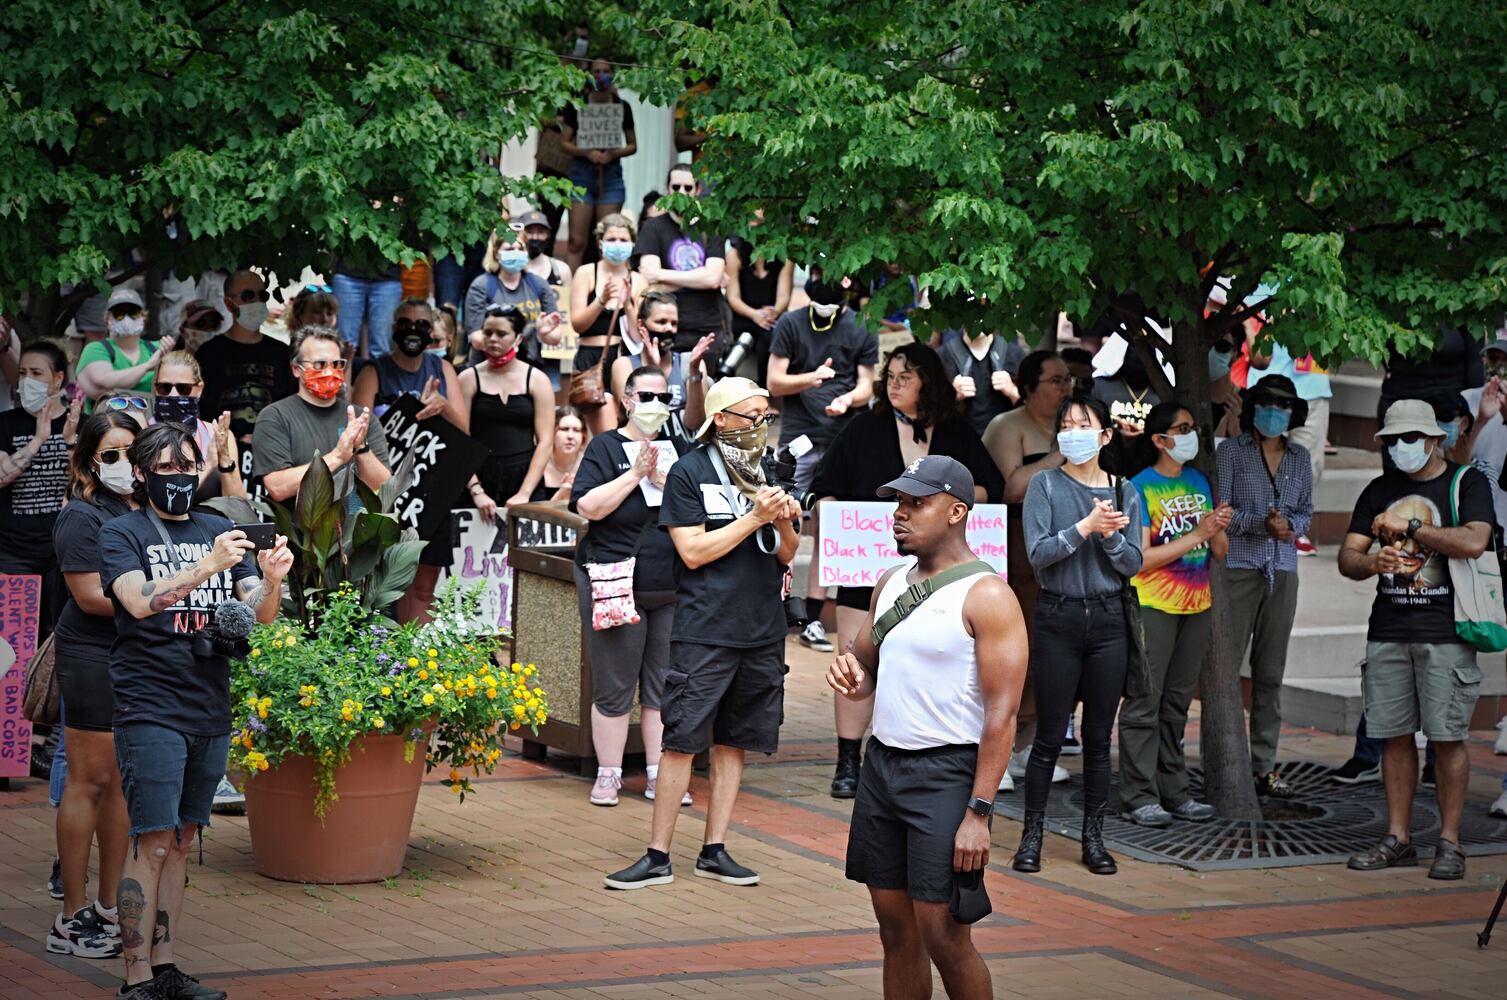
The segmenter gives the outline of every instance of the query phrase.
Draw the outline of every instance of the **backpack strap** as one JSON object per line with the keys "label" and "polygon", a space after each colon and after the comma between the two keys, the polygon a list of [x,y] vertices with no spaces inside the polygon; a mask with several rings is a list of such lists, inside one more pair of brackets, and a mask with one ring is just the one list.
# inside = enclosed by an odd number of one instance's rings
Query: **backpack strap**
{"label": "backpack strap", "polygon": [[966,375],[969,369],[971,360],[971,353],[964,342],[964,335],[960,332],[959,336],[948,341],[944,345],[956,365],[960,375]]}
{"label": "backpack strap", "polygon": [[489,305],[495,302],[499,291],[500,281],[496,273],[488,272],[487,276],[488,282],[487,301]]}
{"label": "backpack strap", "polygon": [[979,573],[995,573],[993,567],[985,561],[975,559],[924,579],[908,587],[888,610],[876,620],[871,632],[873,643],[876,649],[881,645],[885,637],[918,607],[938,590],[954,582]]}
{"label": "backpack strap", "polygon": [[109,338],[102,342],[109,361],[113,368],[116,358],[116,350],[114,344]]}

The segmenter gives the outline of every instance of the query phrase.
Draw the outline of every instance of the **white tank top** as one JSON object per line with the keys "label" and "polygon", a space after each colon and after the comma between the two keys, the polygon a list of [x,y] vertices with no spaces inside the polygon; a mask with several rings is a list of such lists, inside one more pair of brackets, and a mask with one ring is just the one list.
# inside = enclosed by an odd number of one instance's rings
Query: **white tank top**
{"label": "white tank top", "polygon": [[[989,573],[979,572],[939,588],[888,634],[879,649],[873,731],[880,742],[896,749],[917,750],[952,744],[978,744],[982,737],[984,711],[975,655],[975,641],[965,628],[962,605],[975,582]],[[913,557],[891,575],[878,595],[874,613],[877,621],[909,586],[906,578],[917,562]]]}

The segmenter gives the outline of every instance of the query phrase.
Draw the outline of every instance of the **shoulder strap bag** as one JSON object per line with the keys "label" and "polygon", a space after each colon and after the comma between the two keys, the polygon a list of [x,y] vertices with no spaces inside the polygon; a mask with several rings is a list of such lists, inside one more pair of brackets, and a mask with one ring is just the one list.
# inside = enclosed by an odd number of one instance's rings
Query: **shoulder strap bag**
{"label": "shoulder strap bag", "polygon": [[887,635],[938,590],[954,582],[979,573],[995,574],[995,570],[990,564],[982,560],[975,559],[943,571],[909,586],[899,596],[891,607],[875,621],[871,631],[873,644],[877,650]]}
{"label": "shoulder strap bag", "polygon": [[[1456,636],[1463,642],[1482,652],[1497,652],[1507,649],[1507,610],[1504,606],[1501,571],[1497,555],[1489,543],[1483,554],[1474,559],[1448,558],[1448,567],[1452,585]],[[1464,464],[1457,469],[1452,480],[1450,494],[1451,524],[1460,527],[1459,504],[1460,483],[1472,465]]]}
{"label": "shoulder strap bag", "polygon": [[[591,604],[591,628],[596,631],[603,631],[626,624],[637,624],[640,619],[633,592],[637,555],[657,520],[657,512],[651,507],[629,555],[624,559],[608,563],[586,560],[581,565],[589,580]],[[595,549],[593,533],[588,530],[585,542],[589,549]]]}
{"label": "shoulder strap bag", "polygon": [[40,645],[33,656],[27,669],[23,696],[22,713],[27,720],[40,725],[55,725],[59,722],[61,699],[60,680],[55,671],[55,633],[51,633]]}
{"label": "shoulder strap bag", "polygon": [[[579,409],[592,410],[602,407],[607,401],[608,397],[605,382],[606,368],[615,352],[616,343],[609,332],[608,341],[596,363],[588,368],[571,374],[569,386],[569,404]],[[622,309],[620,305],[612,311],[609,327],[610,332],[616,330]]]}

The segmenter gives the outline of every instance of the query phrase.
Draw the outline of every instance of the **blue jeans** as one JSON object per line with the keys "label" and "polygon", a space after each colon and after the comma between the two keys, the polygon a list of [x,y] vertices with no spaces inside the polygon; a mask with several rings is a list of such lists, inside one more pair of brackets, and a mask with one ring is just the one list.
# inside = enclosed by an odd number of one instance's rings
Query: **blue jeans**
{"label": "blue jeans", "polygon": [[[1373,765],[1380,764],[1383,740],[1370,737],[1367,733],[1366,719],[1363,713],[1357,727],[1353,757]],[[1432,743],[1428,743],[1426,747],[1426,762],[1433,765],[1435,758],[1435,751]],[[1504,788],[1507,788],[1507,777],[1504,777]]]}
{"label": "blue jeans", "polygon": [[389,353],[391,349],[391,333],[394,314],[403,297],[401,282],[396,279],[363,279],[337,273],[333,277],[331,284],[339,305],[337,324],[342,337],[348,344],[359,345],[362,322],[366,322],[368,355],[374,357]]}
{"label": "blue jeans", "polygon": [[65,746],[65,725],[63,709],[60,701],[59,712],[59,719],[57,724],[59,737],[53,757],[50,773],[49,799],[52,807],[56,808],[60,805],[65,788],[67,772],[67,760]]}
{"label": "blue jeans", "polygon": [[230,737],[228,733],[216,736],[189,735],[154,723],[134,722],[118,726],[114,732],[114,744],[130,821],[130,835],[133,839],[147,833],[165,830],[181,831],[185,823],[208,827],[215,791],[226,770]]}

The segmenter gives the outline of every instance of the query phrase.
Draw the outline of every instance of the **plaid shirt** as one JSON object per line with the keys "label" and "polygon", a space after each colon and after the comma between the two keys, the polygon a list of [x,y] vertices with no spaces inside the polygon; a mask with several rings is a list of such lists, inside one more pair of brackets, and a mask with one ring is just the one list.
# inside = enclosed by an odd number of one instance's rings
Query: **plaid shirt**
{"label": "plaid shirt", "polygon": [[1229,569],[1261,569],[1270,587],[1274,585],[1276,572],[1297,572],[1297,557],[1294,541],[1279,541],[1268,534],[1264,523],[1269,510],[1274,507],[1291,525],[1295,535],[1307,535],[1313,517],[1312,472],[1308,450],[1285,439],[1285,450],[1274,478],[1270,476],[1259,444],[1248,431],[1221,444],[1216,453],[1218,499],[1233,506],[1234,512],[1227,534],[1229,546],[1226,564]]}

